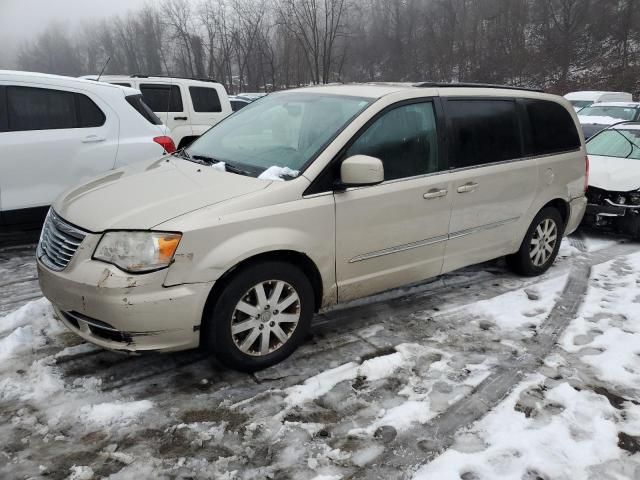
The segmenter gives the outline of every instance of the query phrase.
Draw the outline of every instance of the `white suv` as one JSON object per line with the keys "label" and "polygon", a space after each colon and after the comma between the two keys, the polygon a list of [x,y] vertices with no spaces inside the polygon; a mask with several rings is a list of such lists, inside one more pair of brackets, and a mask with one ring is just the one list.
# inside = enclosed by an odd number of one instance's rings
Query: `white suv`
{"label": "white suv", "polygon": [[[213,80],[135,75],[102,75],[100,81],[139,89],[142,93],[144,100],[171,130],[171,135],[178,149],[185,147],[211,127],[232,113],[232,107],[225,89],[223,85]],[[96,75],[82,77],[95,80]]]}
{"label": "white suv", "polygon": [[175,149],[167,129],[144,103],[139,91],[75,78],[16,71],[0,71],[0,224],[40,224],[49,206],[62,191],[91,177],[135,161],[156,159]]}
{"label": "white suv", "polygon": [[422,85],[351,85],[316,87],[274,93],[243,108],[213,128],[182,152],[134,169],[130,167],[63,194],[52,207],[37,253],[40,286],[66,325],[83,338],[106,348],[126,351],[175,350],[205,345],[230,367],[246,370],[261,369],[286,357],[305,339],[314,311],[501,256],[521,275],[537,275],[551,267],[564,235],[574,231],[585,212],[586,152],[573,107],[561,97],[530,91],[500,88]]}

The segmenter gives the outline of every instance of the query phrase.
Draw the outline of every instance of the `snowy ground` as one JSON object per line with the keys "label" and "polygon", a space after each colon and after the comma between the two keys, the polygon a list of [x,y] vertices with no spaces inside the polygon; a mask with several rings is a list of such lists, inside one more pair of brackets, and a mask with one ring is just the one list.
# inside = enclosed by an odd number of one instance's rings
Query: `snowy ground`
{"label": "snowy ground", "polygon": [[640,247],[614,238],[581,234],[565,242],[555,266],[541,279],[522,279],[509,274],[499,261],[449,274],[423,285],[389,293],[317,316],[311,339],[285,363],[250,376],[224,370],[199,352],[129,357],[107,352],[83,343],[55,320],[48,302],[39,298],[31,245],[0,248],[0,479],[84,479],[99,478],[126,479],[169,478],[338,480],[342,479],[513,480],[640,479]]}

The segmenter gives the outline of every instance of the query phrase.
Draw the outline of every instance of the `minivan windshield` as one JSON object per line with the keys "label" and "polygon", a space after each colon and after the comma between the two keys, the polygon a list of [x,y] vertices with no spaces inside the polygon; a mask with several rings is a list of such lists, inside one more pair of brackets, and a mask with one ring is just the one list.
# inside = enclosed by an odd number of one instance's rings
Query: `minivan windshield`
{"label": "minivan windshield", "polygon": [[579,111],[579,116],[604,117],[608,117],[617,120],[621,120],[630,121],[634,119],[637,109],[633,107],[613,106],[590,106]]}
{"label": "minivan windshield", "polygon": [[587,153],[591,155],[633,159],[640,160],[640,130],[634,129],[610,129],[601,132],[590,140],[587,144]]}
{"label": "minivan windshield", "polygon": [[372,99],[352,96],[297,92],[274,93],[257,100],[231,115],[208,131],[186,149],[187,156],[194,158],[205,157],[240,168],[252,176],[273,179],[290,179],[296,176],[350,121],[370,104]]}

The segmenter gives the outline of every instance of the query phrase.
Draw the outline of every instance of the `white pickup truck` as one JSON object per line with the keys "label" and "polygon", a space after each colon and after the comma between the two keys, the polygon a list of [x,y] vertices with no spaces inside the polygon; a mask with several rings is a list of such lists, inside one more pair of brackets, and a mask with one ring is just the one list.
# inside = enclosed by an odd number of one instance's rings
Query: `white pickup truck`
{"label": "white pickup truck", "polygon": [[[100,81],[127,87],[132,87],[141,91],[145,102],[171,131],[170,135],[178,149],[185,147],[211,127],[232,113],[232,108],[226,91],[223,85],[212,80],[154,76],[132,75],[104,75],[99,78]],[[98,75],[89,75],[81,78],[97,80]]]}

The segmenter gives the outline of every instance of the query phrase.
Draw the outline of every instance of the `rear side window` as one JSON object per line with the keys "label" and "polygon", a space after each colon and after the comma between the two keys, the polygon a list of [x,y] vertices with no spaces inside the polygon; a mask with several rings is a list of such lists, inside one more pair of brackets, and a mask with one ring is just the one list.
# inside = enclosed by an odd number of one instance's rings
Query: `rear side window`
{"label": "rear side window", "polygon": [[6,90],[6,96],[7,124],[6,129],[10,131],[21,131],[99,127],[105,123],[106,117],[97,105],[88,97],[82,94],[51,89],[15,86],[8,86]]}
{"label": "rear side window", "polygon": [[220,101],[217,92],[214,88],[200,87],[189,87],[189,90],[192,100],[194,111],[199,112],[222,112]]}
{"label": "rear side window", "polygon": [[70,92],[48,89],[27,87],[9,86],[7,90],[7,101],[9,117],[9,130],[18,131],[76,128],[77,123],[75,108],[75,95]]}
{"label": "rear side window", "polygon": [[78,122],[78,127],[83,128],[98,127],[103,125],[107,119],[104,114],[100,109],[89,97],[81,94],[75,94],[76,95]]}
{"label": "rear side window", "polygon": [[141,84],[140,87],[145,103],[155,112],[183,112],[183,103],[179,87],[177,85],[157,84]]}
{"label": "rear side window", "polygon": [[127,102],[142,116],[150,123],[156,125],[162,124],[162,122],[145,102],[143,99],[142,95],[131,95],[126,97],[125,97]]}
{"label": "rear side window", "polygon": [[560,104],[545,100],[523,99],[530,126],[531,138],[530,155],[545,155],[576,150],[580,148],[580,139],[573,119],[569,112]]}
{"label": "rear side window", "polygon": [[6,99],[6,88],[0,85],[0,132],[6,131],[8,127],[8,119]]}
{"label": "rear side window", "polygon": [[133,86],[129,83],[123,82],[110,82],[114,85],[116,85],[126,87],[130,87]]}
{"label": "rear side window", "polygon": [[453,168],[462,168],[514,159],[522,157],[521,138],[515,100],[483,100],[466,99],[464,100],[449,100],[445,102],[450,125],[450,135],[452,162]]}

